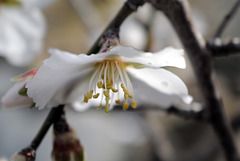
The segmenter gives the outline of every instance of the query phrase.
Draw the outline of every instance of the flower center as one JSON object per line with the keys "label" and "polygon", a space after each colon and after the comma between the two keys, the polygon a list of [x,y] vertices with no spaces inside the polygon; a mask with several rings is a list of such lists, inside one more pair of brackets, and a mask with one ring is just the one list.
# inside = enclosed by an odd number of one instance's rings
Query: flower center
{"label": "flower center", "polygon": [[100,96],[100,103],[97,109],[101,109],[103,105],[103,100],[105,97],[105,112],[108,113],[110,106],[114,104],[113,101],[115,101],[115,103],[119,104],[121,103],[121,99],[123,96],[125,101],[123,105],[123,110],[127,110],[129,106],[129,101],[131,101],[131,104],[132,108],[136,108],[137,105],[135,100],[132,98],[134,98],[132,85],[128,75],[126,71],[126,68],[127,64],[122,62],[117,59],[112,59],[114,60],[105,60],[102,62],[96,64],[96,69],[91,78],[89,84],[89,91],[88,93],[84,95],[84,99],[83,101],[87,103],[89,99],[98,99]]}

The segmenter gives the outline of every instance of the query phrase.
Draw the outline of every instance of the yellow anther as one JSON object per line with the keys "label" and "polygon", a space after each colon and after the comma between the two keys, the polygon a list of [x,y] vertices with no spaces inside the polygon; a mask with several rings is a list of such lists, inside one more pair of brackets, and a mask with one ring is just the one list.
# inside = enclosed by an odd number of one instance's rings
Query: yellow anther
{"label": "yellow anther", "polygon": [[105,84],[104,85],[103,83],[102,88],[105,89]]}
{"label": "yellow anther", "polygon": [[118,104],[122,103],[121,102],[120,99],[114,101]]}
{"label": "yellow anther", "polygon": [[124,93],[124,97],[126,100],[127,96],[126,98],[125,95],[126,95],[131,98],[133,98],[133,97],[128,90],[124,87],[123,83],[121,83],[121,87],[122,87]]}
{"label": "yellow anther", "polygon": [[101,109],[102,108],[102,104],[100,104],[97,108],[97,109]]}
{"label": "yellow anther", "polygon": [[121,87],[124,89],[125,89],[124,85],[122,84],[124,83],[121,83]]}
{"label": "yellow anther", "polygon": [[103,94],[106,96],[104,97],[109,97],[109,91],[103,91]]}
{"label": "yellow anther", "polygon": [[136,109],[137,105],[136,101],[134,99],[131,103],[131,107],[134,109]]}
{"label": "yellow anther", "polygon": [[84,100],[82,100],[86,103],[88,103],[88,98],[85,94],[84,96]]}
{"label": "yellow anther", "polygon": [[130,98],[134,98],[133,97],[132,95],[128,93],[128,97]]}
{"label": "yellow anther", "polygon": [[100,77],[103,79],[104,79],[104,74]]}
{"label": "yellow anther", "polygon": [[129,105],[129,103],[125,102],[124,102],[123,106],[123,110],[126,111],[128,109]]}
{"label": "yellow anther", "polygon": [[124,93],[124,99],[127,100],[128,98],[128,94]]}
{"label": "yellow anther", "polygon": [[88,92],[87,95],[88,99],[91,99],[93,95],[93,90],[92,90]]}
{"label": "yellow anther", "polygon": [[118,89],[111,88],[112,91],[116,93],[117,91],[118,93]]}
{"label": "yellow anther", "polygon": [[102,81],[98,81],[100,82],[97,82],[97,86],[98,88],[102,88],[103,86],[103,85]]}
{"label": "yellow anther", "polygon": [[107,84],[107,89],[111,89],[112,88],[112,84],[108,83]]}
{"label": "yellow anther", "polygon": [[93,95],[93,98],[96,98],[94,99],[99,98],[97,97],[101,94],[100,93],[96,93],[98,94]]}

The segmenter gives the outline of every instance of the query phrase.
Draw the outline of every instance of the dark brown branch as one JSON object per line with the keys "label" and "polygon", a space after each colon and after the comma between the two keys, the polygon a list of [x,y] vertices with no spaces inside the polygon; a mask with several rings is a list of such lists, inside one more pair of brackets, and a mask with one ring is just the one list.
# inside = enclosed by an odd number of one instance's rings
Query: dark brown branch
{"label": "dark brown branch", "polygon": [[126,1],[120,10],[112,21],[103,32],[95,42],[92,47],[87,54],[89,55],[92,54],[96,53],[100,50],[101,44],[100,44],[100,40],[102,44],[105,41],[101,39],[112,38],[118,37],[119,32],[120,28],[121,25],[126,18],[132,13],[137,10],[138,7],[143,5],[145,2],[145,0],[129,0],[127,1]]}
{"label": "dark brown branch", "polygon": [[240,116],[239,115],[235,116],[231,121],[231,123],[232,129],[236,132],[238,132],[240,129]]}
{"label": "dark brown branch", "polygon": [[236,0],[236,2],[231,9],[224,18],[221,23],[213,37],[208,43],[207,41],[207,49],[211,52],[214,57],[226,56],[238,54],[240,51],[240,40],[239,38],[235,38],[228,40],[224,41],[221,39],[220,38],[224,30],[236,13],[240,5],[240,0]]}
{"label": "dark brown branch", "polygon": [[213,40],[217,38],[221,37],[222,34],[224,30],[229,23],[230,21],[233,17],[237,11],[238,7],[239,9],[240,4],[240,0],[236,0],[236,2],[233,6],[229,12],[224,18],[222,21],[221,25],[220,25],[215,34],[213,38]]}
{"label": "dark brown branch", "polygon": [[55,108],[52,108],[44,122],[41,128],[34,139],[33,140],[30,146],[32,149],[36,150],[40,144],[42,140],[46,134],[51,125],[58,119],[59,119],[59,118],[63,112],[63,110],[64,106],[62,105],[59,106]]}
{"label": "dark brown branch", "polygon": [[226,157],[228,161],[234,161],[238,160],[238,155],[236,147],[230,126],[223,111],[223,106],[220,98],[212,79],[212,74],[213,72],[212,67],[212,63],[211,54],[206,50],[205,43],[200,34],[195,28],[192,23],[188,4],[183,0],[148,0],[157,9],[162,10],[169,19],[174,27],[184,47],[187,52],[191,62],[193,64],[193,68],[198,81],[206,109],[209,119],[209,121],[217,135],[222,145]]}
{"label": "dark brown branch", "polygon": [[208,50],[212,53],[213,57],[219,57],[226,56],[235,55],[240,53],[240,38],[234,38],[229,40],[225,40],[225,41],[221,39],[217,38],[212,41],[208,42],[207,45]]}

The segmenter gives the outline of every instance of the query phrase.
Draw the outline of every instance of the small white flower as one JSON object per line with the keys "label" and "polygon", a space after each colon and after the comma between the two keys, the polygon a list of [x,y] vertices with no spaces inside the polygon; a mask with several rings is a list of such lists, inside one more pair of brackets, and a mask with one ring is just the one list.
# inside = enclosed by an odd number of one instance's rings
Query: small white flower
{"label": "small white flower", "polygon": [[185,60],[183,56],[183,50],[180,50],[169,47],[157,53],[146,53],[136,50],[131,47],[115,46],[95,55],[93,54],[89,56],[84,54],[76,55],[55,49],[50,49],[51,56],[49,59],[45,60],[43,65],[38,71],[34,78],[28,82],[26,86],[28,89],[28,96],[32,98],[38,108],[42,110],[45,106],[50,107],[54,107],[63,104],[69,104],[82,102],[95,104],[98,103],[98,109],[105,105],[105,113],[115,104],[119,104],[124,99],[123,109],[126,110],[130,103],[133,109],[137,106],[136,102],[143,102],[158,105],[163,108],[166,108],[173,104],[182,100],[186,103],[191,103],[191,96],[189,96],[187,88],[179,77],[160,67],[171,66],[181,68],[185,68]]}
{"label": "small white flower", "polygon": [[38,56],[41,50],[42,46],[42,42],[45,34],[46,26],[44,17],[39,8],[51,3],[48,2],[53,2],[53,0],[18,0],[5,0],[0,2],[0,56],[4,57],[8,60],[10,64],[17,66],[23,66],[30,65],[34,59]]}
{"label": "small white flower", "polygon": [[23,107],[30,106],[33,104],[33,100],[26,95],[26,90],[25,86],[27,82],[33,78],[37,71],[38,70],[33,70],[13,78],[12,81],[16,82],[12,88],[10,88],[2,98],[1,101],[3,105],[4,108],[8,108]]}

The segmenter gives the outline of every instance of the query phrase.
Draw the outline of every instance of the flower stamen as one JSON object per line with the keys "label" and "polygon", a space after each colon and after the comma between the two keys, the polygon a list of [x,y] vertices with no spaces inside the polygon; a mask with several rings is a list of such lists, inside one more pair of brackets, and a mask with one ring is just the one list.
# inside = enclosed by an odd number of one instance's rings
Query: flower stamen
{"label": "flower stamen", "polygon": [[[132,85],[127,73],[125,69],[126,68],[126,64],[117,59],[114,59],[110,60],[104,60],[104,61],[97,64],[96,65],[96,69],[92,76],[90,80],[89,89],[89,93],[88,91],[86,95],[84,95],[84,102],[86,102],[87,103],[89,99],[97,99],[100,95],[101,97],[100,105],[96,109],[101,109],[103,105],[103,97],[105,97],[105,112],[108,113],[110,108],[114,101],[115,101],[116,105],[121,103],[120,94],[120,92],[123,92],[123,94],[125,101],[123,105],[123,110],[127,110],[129,107],[128,99],[133,99],[133,94]],[[131,107],[135,109],[137,105],[135,100],[131,100]],[[116,101],[114,97],[116,93],[118,95]],[[121,86],[122,90],[119,90]],[[94,91],[95,94],[93,94],[93,89]]]}

